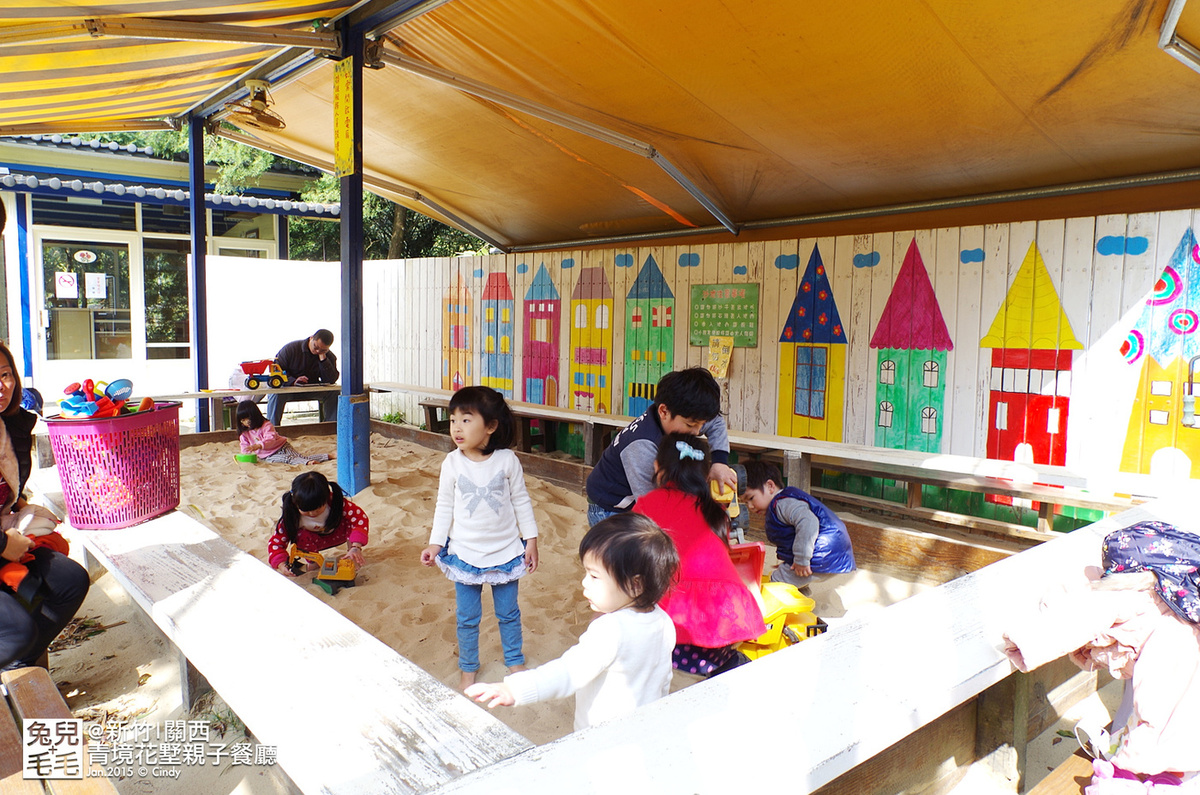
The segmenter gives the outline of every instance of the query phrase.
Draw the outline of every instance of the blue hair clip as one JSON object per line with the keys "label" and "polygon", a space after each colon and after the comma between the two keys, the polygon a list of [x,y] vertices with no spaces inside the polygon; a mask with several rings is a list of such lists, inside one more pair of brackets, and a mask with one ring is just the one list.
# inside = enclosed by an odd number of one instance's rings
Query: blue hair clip
{"label": "blue hair clip", "polygon": [[704,453],[681,440],[676,442],[676,447],[679,452],[680,461],[687,458],[702,462],[704,459]]}

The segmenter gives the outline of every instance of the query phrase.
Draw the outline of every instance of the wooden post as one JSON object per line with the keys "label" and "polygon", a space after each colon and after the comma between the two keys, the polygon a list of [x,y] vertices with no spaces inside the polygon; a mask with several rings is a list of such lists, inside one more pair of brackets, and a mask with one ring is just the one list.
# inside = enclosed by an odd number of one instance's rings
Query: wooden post
{"label": "wooden post", "polygon": [[584,440],[585,444],[584,461],[588,466],[595,466],[598,462],[600,456],[603,452],[604,446],[602,442],[603,427],[598,423],[588,421],[584,427]]}
{"label": "wooden post", "polygon": [[1039,501],[1039,505],[1037,529],[1042,532],[1052,533],[1053,529],[1055,510],[1055,504],[1043,501]]}
{"label": "wooden post", "polygon": [[1011,784],[1013,793],[1022,792],[1027,758],[1029,714],[1029,675],[1017,672],[979,694],[977,699],[975,756]]}
{"label": "wooden post", "polygon": [[922,484],[918,482],[909,481],[907,485],[907,508],[918,508],[922,506]]}
{"label": "wooden post", "polygon": [[784,475],[787,485],[795,487],[807,492],[811,490],[811,455],[807,453],[797,453],[785,450],[784,456],[785,468]]}

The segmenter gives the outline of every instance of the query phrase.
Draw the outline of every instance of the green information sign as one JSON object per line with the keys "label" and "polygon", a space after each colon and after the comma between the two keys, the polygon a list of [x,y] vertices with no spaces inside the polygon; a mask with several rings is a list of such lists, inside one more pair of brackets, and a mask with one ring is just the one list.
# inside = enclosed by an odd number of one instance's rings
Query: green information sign
{"label": "green information sign", "polygon": [[757,347],[758,327],[759,284],[737,284],[691,285],[691,309],[689,321],[689,345],[707,347],[711,336],[733,337],[735,347]]}

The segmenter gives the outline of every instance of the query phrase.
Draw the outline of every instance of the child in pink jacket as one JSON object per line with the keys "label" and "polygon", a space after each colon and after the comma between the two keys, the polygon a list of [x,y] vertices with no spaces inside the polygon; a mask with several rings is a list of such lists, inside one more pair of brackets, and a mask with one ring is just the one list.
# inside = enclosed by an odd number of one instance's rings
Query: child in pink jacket
{"label": "child in pink jacket", "polygon": [[308,464],[333,460],[337,457],[333,453],[327,454],[304,455],[295,450],[286,439],[279,434],[272,423],[266,419],[254,402],[250,400],[245,400],[238,403],[236,415],[241,452],[245,454],[256,453],[260,460],[276,463],[297,464]]}

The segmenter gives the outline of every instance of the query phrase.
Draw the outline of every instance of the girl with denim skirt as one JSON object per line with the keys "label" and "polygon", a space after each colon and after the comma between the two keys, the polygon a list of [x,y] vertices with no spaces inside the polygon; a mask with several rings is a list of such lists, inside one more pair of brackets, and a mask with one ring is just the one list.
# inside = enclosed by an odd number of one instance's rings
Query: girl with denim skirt
{"label": "girl with denim skirt", "polygon": [[510,672],[525,670],[517,580],[538,567],[537,529],[520,462],[510,449],[514,428],[513,417],[502,395],[490,387],[476,386],[459,389],[449,401],[450,433],[456,447],[443,462],[430,542],[420,555],[424,566],[437,565],[455,585],[456,593],[460,681],[462,690],[474,683],[480,666],[478,644],[483,585],[490,585],[506,664]]}

